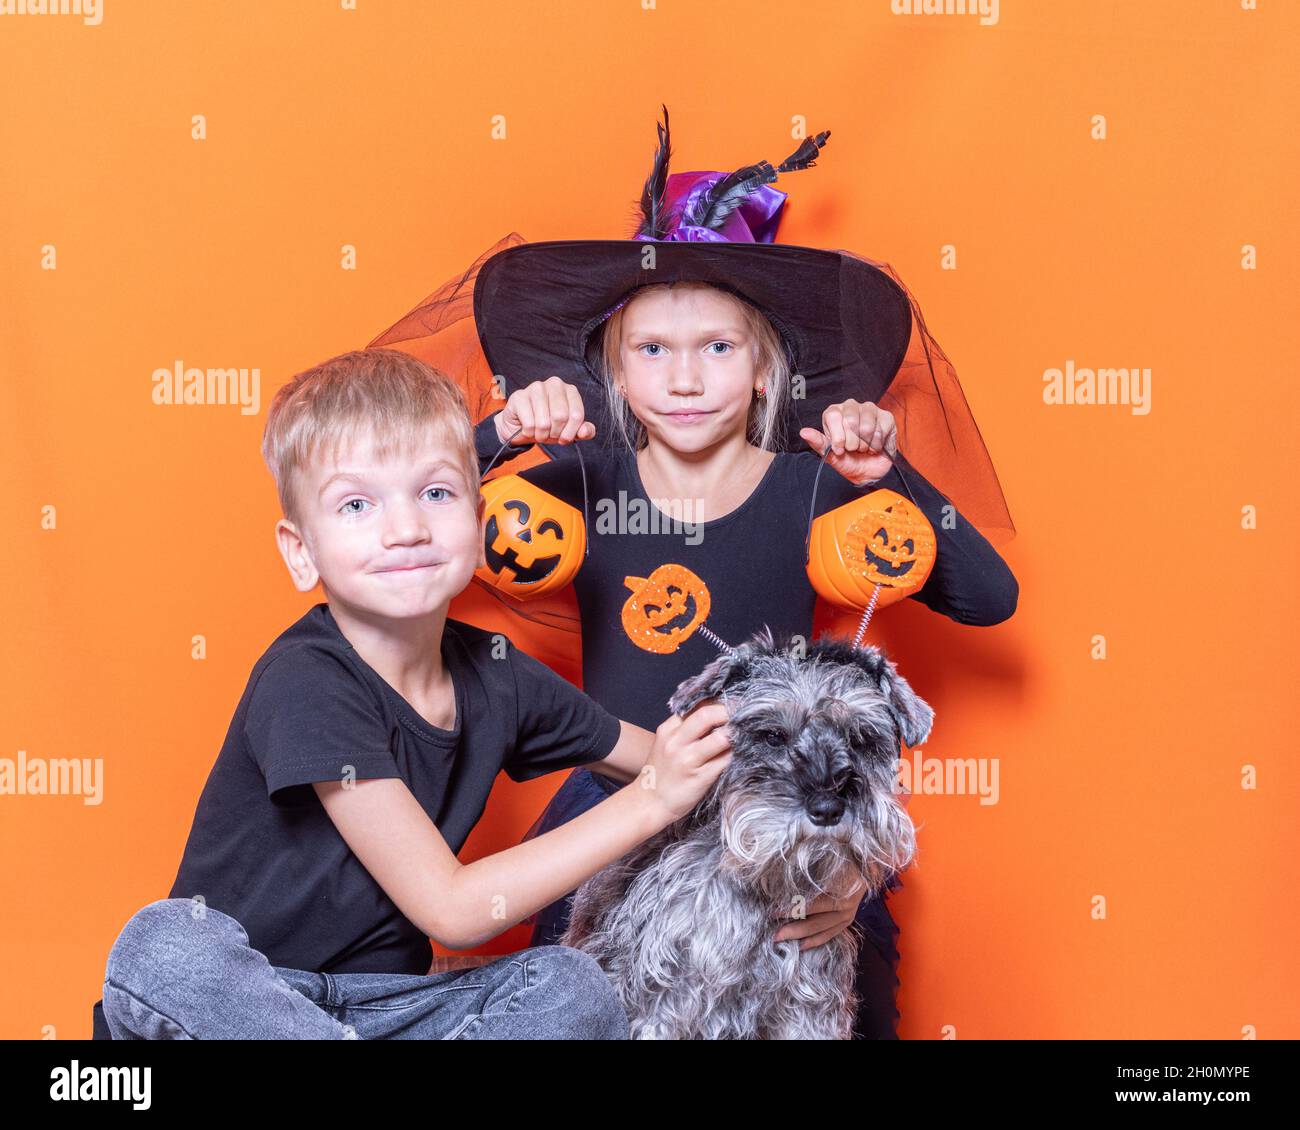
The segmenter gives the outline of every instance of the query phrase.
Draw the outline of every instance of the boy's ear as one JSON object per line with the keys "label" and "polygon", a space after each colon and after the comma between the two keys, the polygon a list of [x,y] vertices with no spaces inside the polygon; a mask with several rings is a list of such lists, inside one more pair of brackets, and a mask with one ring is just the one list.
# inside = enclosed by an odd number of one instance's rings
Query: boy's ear
{"label": "boy's ear", "polygon": [[295,587],[301,592],[311,591],[319,581],[319,573],[315,565],[305,539],[294,523],[284,517],[277,522],[275,529],[277,545],[289,571]]}
{"label": "boy's ear", "polygon": [[486,531],[485,527],[486,511],[486,502],[481,492],[478,497],[477,516],[477,521],[479,533],[476,569],[486,567],[485,546]]}

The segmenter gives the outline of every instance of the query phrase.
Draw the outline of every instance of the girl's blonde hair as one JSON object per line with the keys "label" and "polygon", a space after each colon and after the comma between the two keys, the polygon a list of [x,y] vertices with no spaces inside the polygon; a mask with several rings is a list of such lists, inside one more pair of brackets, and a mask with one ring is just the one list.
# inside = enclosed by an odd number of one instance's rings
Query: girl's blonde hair
{"label": "girl's blonde hair", "polygon": [[[753,342],[755,371],[763,375],[764,397],[751,396],[746,436],[750,443],[767,450],[779,450],[784,444],[784,422],[791,393],[791,377],[789,361],[781,336],[767,316],[755,306],[729,291],[695,280],[652,284],[636,290],[635,296],[671,288],[706,289],[733,299],[743,319],[744,328]],[[626,399],[618,390],[624,315],[630,300],[606,320],[598,354],[600,373],[608,412],[618,436],[630,450],[636,451],[645,446],[647,439],[645,428],[632,412]]]}
{"label": "girl's blonde hair", "polygon": [[432,433],[453,451],[463,466],[470,499],[477,499],[480,484],[473,429],[461,389],[451,378],[418,359],[397,350],[369,349],[344,353],[296,375],[277,391],[268,411],[261,451],[274,479],[284,516],[298,525],[302,514],[300,491],[302,472],[318,457],[334,462],[342,448],[364,435],[373,439],[377,459],[386,459],[399,452],[414,455],[418,445]]}

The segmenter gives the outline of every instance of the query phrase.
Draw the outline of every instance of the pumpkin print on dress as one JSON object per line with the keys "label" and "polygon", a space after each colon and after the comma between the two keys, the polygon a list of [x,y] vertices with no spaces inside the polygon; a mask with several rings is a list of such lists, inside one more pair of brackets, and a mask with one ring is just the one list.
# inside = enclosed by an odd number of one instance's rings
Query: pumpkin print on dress
{"label": "pumpkin print on dress", "polygon": [[657,654],[671,654],[702,625],[712,607],[708,586],[694,573],[682,565],[669,563],[657,567],[648,578],[629,576],[623,581],[632,594],[623,605],[621,618],[625,632],[631,641],[643,650]]}

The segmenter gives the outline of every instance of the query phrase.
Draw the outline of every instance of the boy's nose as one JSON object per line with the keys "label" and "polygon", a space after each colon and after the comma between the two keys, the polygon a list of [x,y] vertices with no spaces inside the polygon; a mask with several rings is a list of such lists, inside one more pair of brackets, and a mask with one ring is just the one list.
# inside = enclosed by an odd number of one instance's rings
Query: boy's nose
{"label": "boy's nose", "polygon": [[427,517],[418,506],[400,503],[388,506],[384,528],[384,544],[406,544],[414,542],[428,541],[430,532]]}

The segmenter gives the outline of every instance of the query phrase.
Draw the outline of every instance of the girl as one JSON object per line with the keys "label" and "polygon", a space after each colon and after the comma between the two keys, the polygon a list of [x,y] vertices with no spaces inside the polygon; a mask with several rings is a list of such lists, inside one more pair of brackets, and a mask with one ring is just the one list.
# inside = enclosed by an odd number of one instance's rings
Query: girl
{"label": "girl", "polygon": [[[688,518],[695,525],[673,533],[671,521],[659,521],[659,530],[603,529],[600,519],[588,524],[590,553],[573,582],[581,613],[585,691],[617,716],[654,731],[675,688],[717,653],[698,636],[670,655],[645,650],[629,637],[621,615],[627,577],[647,577],[665,562],[685,565],[710,591],[709,627],[726,641],[737,644],[762,626],[811,639],[815,595],[803,567],[804,537],[820,451],[830,442],[829,469],[818,486],[818,514],[880,486],[915,495],[940,542],[935,569],[915,598],[964,624],[996,624],[1013,614],[1018,584],[995,550],[959,513],[954,528],[944,529],[945,499],[910,465],[899,480],[895,418],[877,405],[848,399],[825,409],[822,429],[801,428],[808,453],[777,452],[766,447],[790,388],[775,329],[760,312],[727,292],[687,281],[646,287],[608,321],[602,355],[609,411],[622,441],[621,449],[584,455],[589,503],[608,500],[625,515],[671,498],[681,503],[664,517]],[[803,947],[821,944],[857,920],[868,934],[860,960],[858,1036],[872,1038],[896,1037],[897,929],[881,895],[862,904],[861,883],[835,897],[824,895],[809,904],[807,917],[780,925],[773,940],[798,939]],[[570,444],[597,435],[577,388],[554,375],[511,393],[504,410],[481,423],[481,450],[509,441],[515,454],[530,443]],[[598,803],[619,786],[581,768],[569,776],[530,835],[546,832]],[[582,466],[561,458],[523,472],[522,477],[581,510],[584,504]],[[571,897],[539,913],[531,945],[554,944],[567,926]]]}
{"label": "girl", "polygon": [[[735,171],[668,174],[667,108],[658,151],[641,200],[642,223],[632,240],[525,243],[516,239],[434,294],[371,345],[428,340],[419,353],[462,378],[472,399],[483,391],[465,367],[463,351],[433,342],[465,314],[464,288],[473,277],[473,312],[484,359],[510,391],[503,410],[482,419],[475,437],[482,471],[537,442],[552,458],[521,476],[587,515],[587,554],[573,584],[580,613],[584,690],[615,715],[652,731],[663,721],[671,692],[718,653],[698,630],[677,647],[661,635],[662,624],[639,624],[624,615],[630,584],[669,565],[688,570],[700,589],[678,595],[686,618],[708,601],[707,628],[734,645],[766,625],[776,635],[812,637],[816,595],[805,573],[804,541],[815,493],[815,511],[822,514],[880,486],[911,497],[929,518],[939,544],[934,570],[913,598],[964,625],[995,625],[1015,612],[1019,587],[1007,566],[975,526],[902,456],[899,434],[943,468],[988,527],[1011,528],[1000,491],[954,374],[935,375],[945,360],[915,310],[923,362],[908,364],[914,312],[911,297],[887,269],[853,254],[773,243],[786,194],[769,187],[778,174],[812,166],[829,133],[808,139],[778,167],[765,162]],[[864,901],[861,881],[810,903],[806,918],[774,924],[774,939],[820,945],[856,921],[865,929],[859,969],[859,1038],[896,1038],[897,929],[881,895]],[[574,770],[529,835],[549,830],[597,803],[616,786],[585,770]],[[539,912],[532,945],[553,944],[566,928],[570,898]],[[881,406],[886,395],[903,420]]]}

